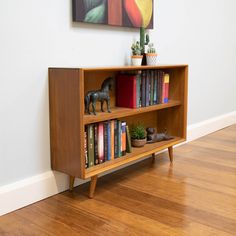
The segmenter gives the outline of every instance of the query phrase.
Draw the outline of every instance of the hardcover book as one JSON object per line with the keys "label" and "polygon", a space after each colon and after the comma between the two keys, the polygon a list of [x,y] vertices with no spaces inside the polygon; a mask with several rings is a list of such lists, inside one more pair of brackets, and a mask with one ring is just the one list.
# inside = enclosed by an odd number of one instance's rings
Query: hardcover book
{"label": "hardcover book", "polygon": [[110,129],[111,137],[110,136],[111,143],[111,160],[114,160],[115,154],[115,120],[111,120],[110,127],[111,131]]}
{"label": "hardcover book", "polygon": [[145,91],[146,89],[145,94],[145,106],[149,106],[150,100],[150,82],[149,71],[146,71],[146,78],[145,83],[146,81],[145,87]]}
{"label": "hardcover book", "polygon": [[94,164],[97,165],[99,164],[98,147],[98,124],[96,124],[98,123],[94,124]]}
{"label": "hardcover book", "polygon": [[88,153],[89,167],[95,166],[94,165],[94,133],[93,124],[91,124],[87,126],[88,134]]}
{"label": "hardcover book", "polygon": [[111,121],[108,121],[107,124],[107,159],[108,161],[111,160]]}
{"label": "hardcover book", "polygon": [[118,153],[118,157],[121,157],[122,156],[121,149],[122,146],[121,145],[122,140],[121,137],[121,122],[119,119],[117,122],[117,145]]}
{"label": "hardcover book", "polygon": [[146,97],[146,93],[145,95],[146,89],[146,71],[142,71],[141,78],[141,106],[144,107],[146,106],[146,101],[145,103]]}
{"label": "hardcover book", "polygon": [[89,166],[88,160],[88,156],[87,141],[87,133],[85,130],[84,135],[84,145],[85,159],[85,168],[88,168]]}
{"label": "hardcover book", "polygon": [[163,101],[164,103],[168,103],[169,99],[169,74],[165,74],[164,77],[164,97]]}
{"label": "hardcover book", "polygon": [[126,125],[126,151],[127,153],[131,153],[132,151],[131,143],[131,139],[129,131],[128,125]]}
{"label": "hardcover book", "polygon": [[114,120],[114,158],[117,158],[118,156],[118,120]]}
{"label": "hardcover book", "polygon": [[126,153],[126,123],[127,122],[123,121],[121,123],[121,154],[123,157]]}
{"label": "hardcover book", "polygon": [[116,105],[119,107],[136,108],[137,106],[137,97],[136,92],[137,94],[136,81],[136,75],[129,75],[121,74],[120,76],[119,74],[116,80]]}
{"label": "hardcover book", "polygon": [[104,130],[104,161],[107,161],[108,159],[108,121],[104,121],[106,122],[103,122]]}
{"label": "hardcover book", "polygon": [[141,92],[140,94],[141,88],[141,74],[137,74],[136,77],[136,104],[137,102],[136,106],[138,109],[141,105]]}
{"label": "hardcover book", "polygon": [[103,163],[105,161],[104,154],[104,130],[103,123],[99,123],[98,126],[98,152],[99,160],[99,164]]}
{"label": "hardcover book", "polygon": [[154,72],[152,69],[150,72],[150,100],[149,104],[152,105],[153,105],[154,97]]}

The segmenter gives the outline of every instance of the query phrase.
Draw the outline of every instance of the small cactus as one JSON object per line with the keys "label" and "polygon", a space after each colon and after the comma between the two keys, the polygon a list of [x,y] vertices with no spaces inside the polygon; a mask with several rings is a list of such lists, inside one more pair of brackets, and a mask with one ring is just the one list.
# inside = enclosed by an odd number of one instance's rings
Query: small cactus
{"label": "small cactus", "polygon": [[148,46],[147,54],[148,53],[156,53],[156,49],[154,48],[154,44],[153,43],[149,43]]}
{"label": "small cactus", "polygon": [[131,47],[132,51],[132,55],[141,55],[142,49],[142,48],[139,41],[135,41],[137,42],[133,43]]}

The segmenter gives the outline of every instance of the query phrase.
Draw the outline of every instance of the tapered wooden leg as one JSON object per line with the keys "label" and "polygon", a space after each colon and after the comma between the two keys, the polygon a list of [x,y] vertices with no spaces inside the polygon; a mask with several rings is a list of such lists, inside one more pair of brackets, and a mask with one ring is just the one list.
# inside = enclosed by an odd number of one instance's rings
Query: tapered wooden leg
{"label": "tapered wooden leg", "polygon": [[97,175],[96,175],[92,177],[91,176],[90,189],[89,194],[89,198],[93,198],[94,196],[95,189],[96,187],[97,179]]}
{"label": "tapered wooden leg", "polygon": [[76,177],[70,176],[69,190],[72,191],[73,191],[74,184],[75,178]]}
{"label": "tapered wooden leg", "polygon": [[155,153],[153,153],[152,156],[152,164],[156,163],[155,162]]}
{"label": "tapered wooden leg", "polygon": [[169,156],[170,162],[173,163],[173,146],[172,146],[168,148]]}

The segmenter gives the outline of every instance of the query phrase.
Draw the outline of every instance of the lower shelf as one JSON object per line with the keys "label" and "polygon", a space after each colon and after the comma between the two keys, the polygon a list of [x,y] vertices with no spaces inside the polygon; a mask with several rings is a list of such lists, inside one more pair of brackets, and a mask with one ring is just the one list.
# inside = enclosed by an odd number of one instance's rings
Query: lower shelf
{"label": "lower shelf", "polygon": [[185,141],[185,138],[176,137],[175,138],[170,140],[148,144],[141,148],[136,148],[132,147],[132,153],[128,153],[124,156],[116,159],[114,160],[108,161],[104,163],[90,168],[85,170],[85,174],[84,178],[86,179],[104,172],[126,164],[152,154],[159,151],[169,147]]}

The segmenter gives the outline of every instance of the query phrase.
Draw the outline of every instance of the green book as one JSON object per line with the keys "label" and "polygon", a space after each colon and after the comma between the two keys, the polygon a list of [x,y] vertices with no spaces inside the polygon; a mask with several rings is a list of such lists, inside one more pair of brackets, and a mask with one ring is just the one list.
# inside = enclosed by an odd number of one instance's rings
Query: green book
{"label": "green book", "polygon": [[126,125],[126,151],[127,153],[131,153],[132,152],[131,139],[129,131],[128,125]]}
{"label": "green book", "polygon": [[89,167],[95,166],[94,165],[94,129],[93,124],[89,124],[91,125],[88,125],[87,129],[88,133],[87,135],[88,139],[88,155]]}

